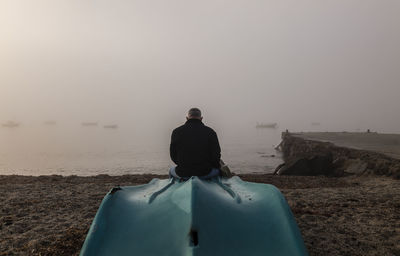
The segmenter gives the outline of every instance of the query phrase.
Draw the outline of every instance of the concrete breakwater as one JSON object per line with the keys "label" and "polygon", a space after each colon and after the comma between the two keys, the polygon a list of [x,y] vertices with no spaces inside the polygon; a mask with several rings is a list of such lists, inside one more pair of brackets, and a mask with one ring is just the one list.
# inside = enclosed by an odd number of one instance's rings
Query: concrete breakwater
{"label": "concrete breakwater", "polygon": [[[339,133],[285,133],[282,134],[282,142],[280,146],[283,153],[283,157],[286,164],[283,168],[289,169],[291,164],[297,170],[302,168],[309,163],[312,165],[313,161],[321,162],[318,157],[322,158],[325,163],[322,168],[329,168],[323,173],[315,173],[315,175],[326,174],[333,176],[358,175],[380,175],[391,176],[400,180],[400,159],[393,157],[388,154],[383,153],[378,150],[367,150],[358,148],[354,148],[346,146],[339,146],[333,141],[326,141],[325,138],[329,138],[343,136]],[[371,135],[367,134],[358,133],[353,136],[373,136],[379,138],[378,134]],[[379,139],[374,139],[375,143],[374,148],[379,149]],[[346,138],[352,138],[352,133],[345,133]],[[295,175],[303,175],[300,173],[295,173]]]}

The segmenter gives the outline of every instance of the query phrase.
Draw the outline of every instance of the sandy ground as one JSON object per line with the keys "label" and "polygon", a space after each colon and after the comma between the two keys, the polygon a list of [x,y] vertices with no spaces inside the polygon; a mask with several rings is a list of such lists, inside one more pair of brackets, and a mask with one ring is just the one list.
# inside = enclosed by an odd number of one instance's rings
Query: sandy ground
{"label": "sandy ground", "polygon": [[363,132],[356,133],[344,132],[307,132],[303,133],[297,133],[291,134],[305,139],[331,142],[336,145],[339,146],[372,151],[382,153],[395,158],[400,159],[400,134],[382,134],[373,132],[369,133]]}
{"label": "sandy ground", "polygon": [[[241,175],[244,180],[274,184],[284,193],[294,213],[310,255],[400,255],[400,182],[390,178],[366,177],[329,178],[323,177],[297,177],[262,175]],[[146,175],[112,176],[101,175],[93,177],[81,177],[43,176],[39,177],[17,176],[0,176],[0,255],[78,255],[89,227],[104,195],[115,185],[132,185],[146,183],[155,177],[166,178],[165,176]]]}

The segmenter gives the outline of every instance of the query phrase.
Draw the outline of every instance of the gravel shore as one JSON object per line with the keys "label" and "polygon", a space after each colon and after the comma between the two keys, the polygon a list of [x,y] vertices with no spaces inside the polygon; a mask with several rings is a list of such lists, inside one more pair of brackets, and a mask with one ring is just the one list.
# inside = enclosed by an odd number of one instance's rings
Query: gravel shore
{"label": "gravel shore", "polygon": [[[243,180],[272,184],[278,187],[286,197],[295,216],[310,255],[400,255],[400,181],[385,177],[350,177],[338,178],[253,175],[239,175]],[[0,255],[78,255],[88,229],[105,194],[116,185],[134,185],[146,183],[155,178],[167,178],[167,176],[153,175],[133,175],[117,176],[100,175],[92,177],[64,176],[0,176]]]}

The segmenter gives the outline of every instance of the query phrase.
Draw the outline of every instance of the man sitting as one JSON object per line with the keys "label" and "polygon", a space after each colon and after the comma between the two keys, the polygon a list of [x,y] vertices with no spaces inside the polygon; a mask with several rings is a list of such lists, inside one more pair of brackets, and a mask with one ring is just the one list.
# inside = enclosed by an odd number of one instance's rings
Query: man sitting
{"label": "man sitting", "polygon": [[192,176],[197,176],[203,179],[208,179],[220,175],[220,165],[221,151],[216,132],[203,124],[201,112],[198,108],[193,108],[189,110],[186,118],[187,120],[185,124],[173,130],[171,138],[170,151],[171,160],[178,166],[170,168],[170,176],[177,178],[188,178]]}

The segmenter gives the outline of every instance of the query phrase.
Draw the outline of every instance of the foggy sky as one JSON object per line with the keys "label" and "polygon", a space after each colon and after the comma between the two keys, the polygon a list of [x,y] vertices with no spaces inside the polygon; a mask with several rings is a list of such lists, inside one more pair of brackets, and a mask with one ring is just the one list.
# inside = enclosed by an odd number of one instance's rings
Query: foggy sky
{"label": "foggy sky", "polygon": [[14,120],[22,122],[32,122],[53,119],[75,122],[90,120],[112,123],[139,123],[144,126],[164,125],[169,128],[182,121],[188,108],[196,106],[203,110],[205,120],[218,127],[259,122],[276,122],[290,124],[321,122],[329,125],[334,129],[375,129],[388,132],[400,132],[399,104],[400,86],[400,2],[396,0],[280,0],[268,1],[208,0],[198,1],[176,0],[165,1],[101,0],[94,1],[70,0],[1,0],[0,5],[0,121]]}

